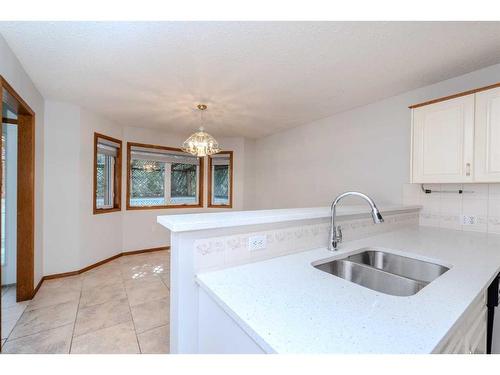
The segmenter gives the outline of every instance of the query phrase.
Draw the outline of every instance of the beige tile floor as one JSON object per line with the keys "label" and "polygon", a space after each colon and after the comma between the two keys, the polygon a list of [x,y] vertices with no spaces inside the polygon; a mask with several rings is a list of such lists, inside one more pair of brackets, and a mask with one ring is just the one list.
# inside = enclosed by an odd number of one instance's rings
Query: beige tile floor
{"label": "beige tile floor", "polygon": [[78,276],[45,281],[33,300],[17,304],[15,300],[15,288],[2,288],[2,353],[169,353],[169,303],[170,255],[167,250],[149,253],[122,257]]}
{"label": "beige tile floor", "polygon": [[3,346],[8,336],[28,305],[28,302],[16,303],[16,291],[15,286],[4,286],[1,288],[2,312],[2,323],[1,321],[2,330],[1,345]]}

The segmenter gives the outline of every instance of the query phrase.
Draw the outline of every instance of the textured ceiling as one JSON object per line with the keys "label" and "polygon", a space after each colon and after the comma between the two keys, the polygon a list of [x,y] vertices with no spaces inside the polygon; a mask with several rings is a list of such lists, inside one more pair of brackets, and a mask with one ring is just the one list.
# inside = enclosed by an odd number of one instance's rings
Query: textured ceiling
{"label": "textured ceiling", "polygon": [[96,111],[122,125],[159,128],[184,134],[190,133],[200,123],[195,107],[198,102],[208,103],[207,130],[215,135],[260,137],[322,118],[358,106],[500,62],[500,23],[470,22],[172,22],[63,22],[0,22],[0,31],[42,94],[47,98],[72,102]]}

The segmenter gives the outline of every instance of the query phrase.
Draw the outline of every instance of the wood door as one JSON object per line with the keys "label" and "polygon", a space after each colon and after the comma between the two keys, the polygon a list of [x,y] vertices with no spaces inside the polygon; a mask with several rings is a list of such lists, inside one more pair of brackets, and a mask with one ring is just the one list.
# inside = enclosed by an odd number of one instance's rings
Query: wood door
{"label": "wood door", "polygon": [[475,180],[478,182],[500,182],[500,88],[490,89],[476,94],[475,125]]}
{"label": "wood door", "polygon": [[473,94],[421,107],[412,110],[412,183],[446,183],[469,182],[473,181],[474,122],[474,94]]}

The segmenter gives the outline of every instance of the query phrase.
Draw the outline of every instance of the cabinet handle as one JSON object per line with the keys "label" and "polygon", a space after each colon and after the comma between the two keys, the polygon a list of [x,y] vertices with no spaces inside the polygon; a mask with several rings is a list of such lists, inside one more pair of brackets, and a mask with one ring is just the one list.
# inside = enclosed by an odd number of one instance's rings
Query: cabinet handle
{"label": "cabinet handle", "polygon": [[471,165],[470,163],[466,163],[466,176],[470,176],[471,174]]}

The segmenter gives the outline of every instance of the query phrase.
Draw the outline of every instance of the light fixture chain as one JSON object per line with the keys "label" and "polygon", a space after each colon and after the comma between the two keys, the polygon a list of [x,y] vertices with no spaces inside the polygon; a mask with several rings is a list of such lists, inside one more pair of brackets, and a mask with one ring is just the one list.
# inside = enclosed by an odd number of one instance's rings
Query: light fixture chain
{"label": "light fixture chain", "polygon": [[200,110],[200,122],[201,124],[200,129],[204,129],[204,110]]}

